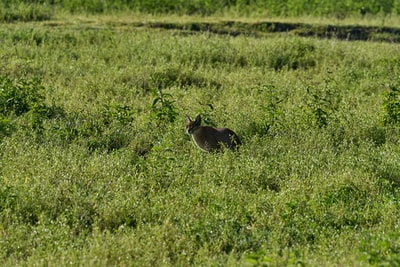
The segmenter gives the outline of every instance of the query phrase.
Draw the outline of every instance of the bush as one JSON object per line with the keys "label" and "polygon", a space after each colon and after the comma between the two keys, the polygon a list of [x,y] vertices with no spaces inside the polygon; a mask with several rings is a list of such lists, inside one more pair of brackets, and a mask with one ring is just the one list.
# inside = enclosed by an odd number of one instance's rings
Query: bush
{"label": "bush", "polygon": [[38,108],[38,106],[44,106],[44,98],[41,92],[44,88],[37,79],[29,80],[24,79],[16,80],[12,80],[5,77],[0,77],[0,114],[6,116],[12,114],[19,116],[32,110]]}
{"label": "bush", "polygon": [[44,118],[50,117],[53,110],[45,105],[45,98],[43,94],[45,86],[41,85],[40,80],[35,78],[30,80],[24,79],[14,80],[4,77],[0,77],[0,116],[2,116],[1,125],[2,132],[9,132],[10,128],[10,120],[15,117],[19,117],[22,118],[21,122],[25,122],[30,128],[40,128],[41,125]]}

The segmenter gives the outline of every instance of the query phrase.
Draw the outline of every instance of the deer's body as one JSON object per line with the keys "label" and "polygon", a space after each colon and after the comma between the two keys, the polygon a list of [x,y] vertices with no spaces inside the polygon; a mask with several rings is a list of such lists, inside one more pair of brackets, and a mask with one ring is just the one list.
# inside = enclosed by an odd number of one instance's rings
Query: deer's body
{"label": "deer's body", "polygon": [[186,115],[187,120],[186,125],[186,133],[192,136],[194,143],[201,149],[207,152],[217,151],[222,149],[222,145],[229,149],[234,150],[241,144],[240,140],[235,132],[227,128],[215,128],[208,126],[201,126],[201,118],[199,114],[193,122],[190,117]]}

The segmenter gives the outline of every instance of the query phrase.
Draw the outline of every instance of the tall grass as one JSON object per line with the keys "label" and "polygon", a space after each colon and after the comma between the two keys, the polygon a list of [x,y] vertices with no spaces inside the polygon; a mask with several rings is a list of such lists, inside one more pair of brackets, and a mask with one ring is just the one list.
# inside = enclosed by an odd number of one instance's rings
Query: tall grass
{"label": "tall grass", "polygon": [[[81,265],[186,266],[190,265],[223,266],[295,265],[328,266],[347,265],[397,265],[399,261],[399,193],[400,177],[398,100],[400,67],[398,45],[378,42],[349,42],[301,38],[286,34],[269,35],[265,37],[215,35],[208,32],[188,35],[181,32],[98,25],[70,24],[32,26],[16,23],[0,28],[1,48],[0,129],[0,261],[3,266],[29,265]],[[239,134],[244,144],[238,153],[227,151],[217,154],[207,154],[196,148],[184,132],[185,113],[192,115],[202,113],[208,124],[229,127]]]}
{"label": "tall grass", "polygon": [[41,21],[48,20],[54,16],[54,8],[48,4],[31,3],[33,1],[0,1],[0,22],[26,21]]}
{"label": "tall grass", "polygon": [[122,1],[88,0],[33,1],[16,0],[18,1],[0,1],[1,12],[0,13],[0,19],[4,21],[24,20],[42,20],[47,19],[53,16],[54,10],[59,11],[66,11],[72,13],[82,13],[100,14],[124,11],[136,11],[154,14],[205,15],[222,14],[229,13],[250,16],[259,15],[272,17],[281,16],[327,16],[341,18],[357,15],[362,17],[366,15],[398,15],[400,12],[400,6],[398,2],[394,0],[376,1],[347,1],[343,0],[337,1],[318,0],[306,1],[292,0],[278,1],[274,0],[262,1],[247,1],[242,0],[226,1],[212,1],[208,0],[194,1],[172,1],[160,0]]}

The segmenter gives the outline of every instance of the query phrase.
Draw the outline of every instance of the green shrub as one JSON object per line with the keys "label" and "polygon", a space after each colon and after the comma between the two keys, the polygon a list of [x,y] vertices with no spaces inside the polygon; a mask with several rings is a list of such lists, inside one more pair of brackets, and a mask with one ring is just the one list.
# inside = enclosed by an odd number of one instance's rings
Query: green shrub
{"label": "green shrub", "polygon": [[280,92],[277,92],[277,88],[271,85],[263,85],[253,90],[258,90],[259,92],[263,92],[262,106],[261,107],[262,112],[259,120],[255,120],[251,122],[247,130],[249,135],[253,135],[256,134],[260,136],[266,135],[270,133],[278,133],[283,123],[284,112],[282,107],[283,103],[286,99],[286,96]]}
{"label": "green shrub", "polygon": [[398,124],[400,121],[400,89],[395,86],[390,86],[389,91],[385,93],[385,97],[383,106],[384,108],[385,113],[384,114],[383,121],[385,125],[389,125]]}
{"label": "green shrub", "polygon": [[[0,77],[0,115],[7,118],[20,117],[20,123],[24,124],[24,121],[29,128],[40,128],[44,119],[50,117],[55,109],[50,108],[45,104],[44,89],[45,89],[38,79],[30,79],[32,80],[24,79],[14,80],[4,77]],[[3,119],[3,127],[7,128],[7,120]]]}
{"label": "green shrub", "polygon": [[10,120],[2,115],[0,115],[0,138],[1,138],[10,134],[12,130],[12,124]]}
{"label": "green shrub", "polygon": [[339,111],[338,110],[341,97],[339,93],[334,91],[331,87],[329,80],[316,86],[313,85],[307,88],[307,97],[309,98],[307,101],[308,112],[310,113],[312,124],[320,128],[326,127],[330,122],[334,120],[335,112]]}
{"label": "green shrub", "polygon": [[18,116],[33,110],[37,108],[44,105],[44,96],[41,94],[44,88],[37,79],[29,80],[24,79],[16,80],[12,80],[5,77],[0,77],[0,114],[7,116],[12,114]]}
{"label": "green shrub", "polygon": [[152,116],[160,123],[163,123],[174,122],[178,114],[175,107],[174,102],[172,99],[172,95],[167,93],[164,93],[162,89],[158,88],[160,89],[155,89],[151,92],[153,92],[153,96],[154,98],[151,107]]}

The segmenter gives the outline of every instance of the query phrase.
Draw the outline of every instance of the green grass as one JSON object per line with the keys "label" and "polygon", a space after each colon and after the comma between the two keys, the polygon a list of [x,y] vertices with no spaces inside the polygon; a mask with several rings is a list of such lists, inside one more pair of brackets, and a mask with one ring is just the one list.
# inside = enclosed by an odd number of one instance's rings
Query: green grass
{"label": "green grass", "polygon": [[[1,48],[0,129],[0,265],[5,266],[63,266],[67,265],[88,266],[247,266],[400,266],[399,201],[400,194],[399,97],[400,56],[398,44],[375,42],[352,42],[306,38],[285,33],[235,37],[207,32],[190,33],[183,31],[138,27],[102,16],[46,22],[4,24],[0,31]],[[193,116],[200,113],[210,125],[229,127],[239,134],[244,144],[240,151],[208,154],[195,147],[184,131],[185,113]]]}
{"label": "green grass", "polygon": [[147,0],[134,1],[118,0],[114,1],[96,0],[49,0],[33,1],[19,0],[9,1],[1,0],[0,5],[3,9],[0,13],[0,20],[7,20],[7,21],[32,19],[37,20],[41,20],[45,17],[34,15],[37,14],[44,14],[46,9],[48,14],[54,14],[54,10],[61,10],[73,13],[106,14],[114,12],[129,11],[134,11],[155,14],[206,15],[219,15],[228,13],[232,14],[250,16],[248,15],[267,16],[289,16],[287,17],[311,15],[315,17],[332,16],[341,19],[355,15],[364,17],[370,15],[398,15],[400,12],[400,6],[397,0],[389,0],[373,1],[363,0],[351,1],[341,0],[333,2],[328,0],[310,0],[306,1],[292,0],[271,0],[259,1],[237,0],[214,1],[206,0],[189,1]]}

